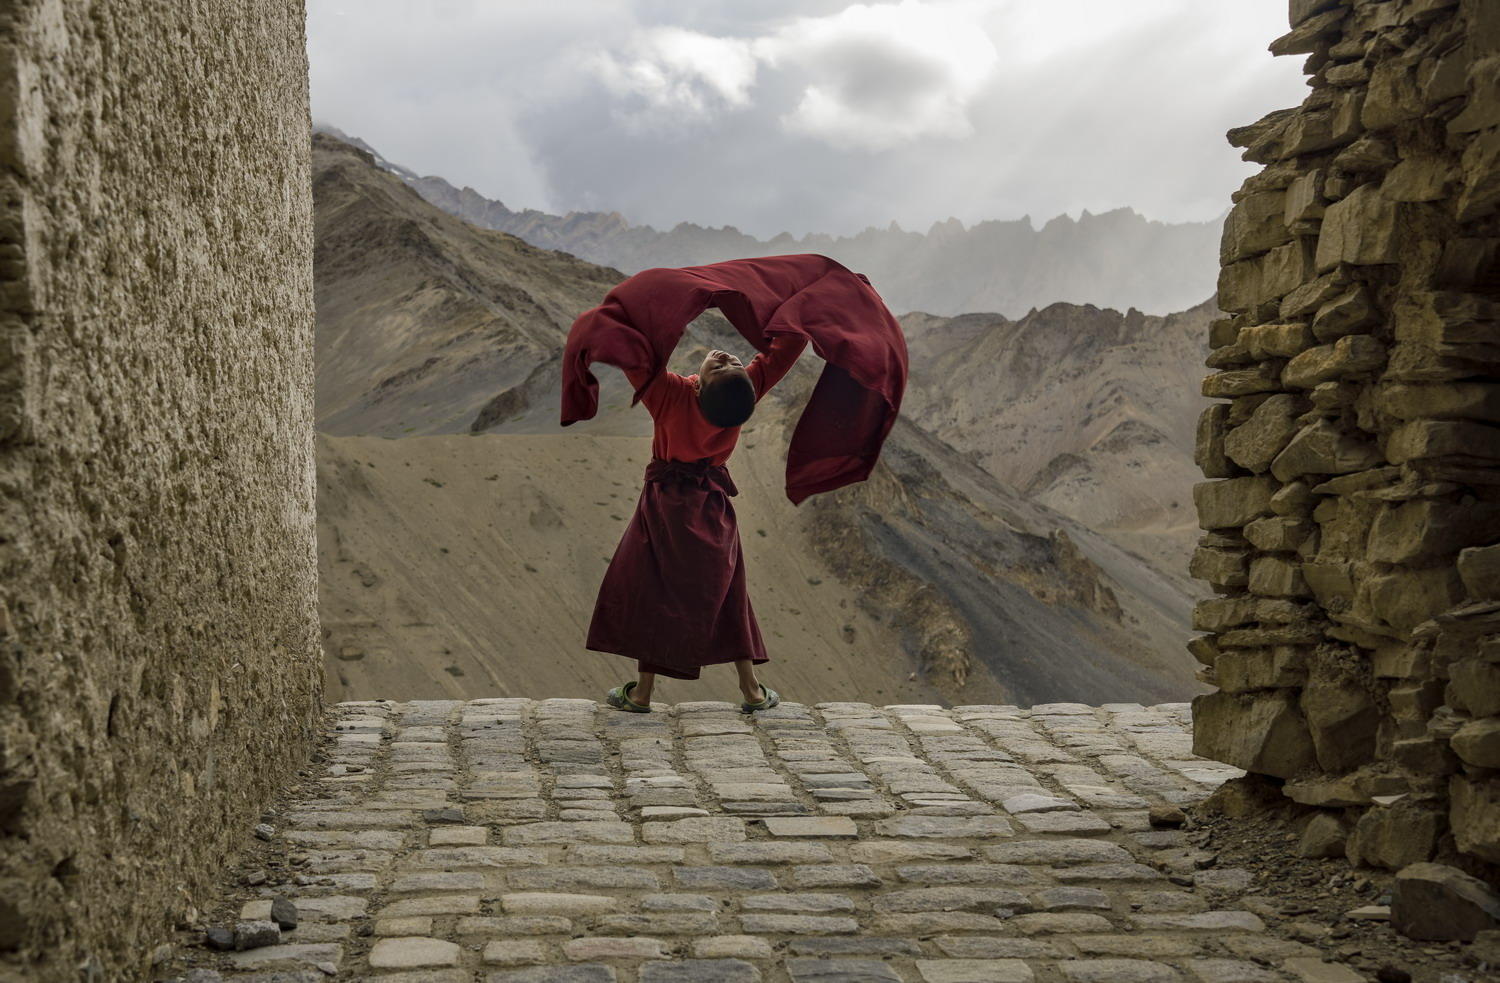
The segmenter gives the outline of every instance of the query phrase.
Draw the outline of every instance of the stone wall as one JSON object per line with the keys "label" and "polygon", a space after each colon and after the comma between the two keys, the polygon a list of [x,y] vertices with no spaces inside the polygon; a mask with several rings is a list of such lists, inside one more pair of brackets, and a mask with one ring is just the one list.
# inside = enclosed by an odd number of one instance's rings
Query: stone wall
{"label": "stone wall", "polygon": [[1216,399],[1199,422],[1198,462],[1208,479],[1194,490],[1204,537],[1191,568],[1221,595],[1197,606],[1193,650],[1220,691],[1196,700],[1195,750],[1276,780],[1286,798],[1320,811],[1318,849],[1346,852],[1355,863],[1393,868],[1435,856],[1494,873],[1500,854],[1500,541],[1500,2],[1482,0],[1290,0],[1292,31],[1270,46],[1276,54],[1306,55],[1311,90],[1302,105],[1230,132],[1229,141],[1265,167],[1238,191],[1222,237],[1219,307],[1230,316],[1213,324],[1205,395]]}
{"label": "stone wall", "polygon": [[319,718],[311,410],[311,211],[303,12],[300,0],[208,0],[194,4],[21,0],[0,6],[0,836],[0,974],[32,979],[127,979],[145,976],[150,949],[190,907],[246,822],[301,760]]}

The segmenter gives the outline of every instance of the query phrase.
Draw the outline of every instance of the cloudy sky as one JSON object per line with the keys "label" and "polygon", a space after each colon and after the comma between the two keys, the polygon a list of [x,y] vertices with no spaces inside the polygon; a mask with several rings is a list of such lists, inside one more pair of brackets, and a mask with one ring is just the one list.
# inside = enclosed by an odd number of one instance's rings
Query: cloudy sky
{"label": "cloudy sky", "polygon": [[1265,45],[1287,29],[1285,0],[797,0],[309,0],[308,31],[314,117],[366,140],[389,159],[523,209],[619,211],[633,223],[732,225],[764,239],[781,231],[849,233],[892,221],[919,231],[953,215],[965,223],[1030,215],[1037,225],[1056,214],[1127,207],[1164,221],[1208,220],[1224,212],[1230,192],[1254,169],[1223,141],[1223,131],[1303,98],[1300,58],[1271,58]]}

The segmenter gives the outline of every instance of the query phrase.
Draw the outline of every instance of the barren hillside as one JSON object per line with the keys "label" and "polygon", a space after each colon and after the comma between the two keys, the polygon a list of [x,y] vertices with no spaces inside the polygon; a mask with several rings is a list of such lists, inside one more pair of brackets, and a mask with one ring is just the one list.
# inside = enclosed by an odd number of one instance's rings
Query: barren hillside
{"label": "barren hillside", "polygon": [[[582,643],[598,582],[634,504],[649,448],[640,438],[580,436],[448,436],[392,440],[370,437],[319,438],[320,556],[324,581],[322,611],[334,697],[356,697],[376,693],[594,696],[633,673],[633,662],[584,650]],[[796,521],[794,510],[778,492],[775,472],[737,460],[738,508],[754,593],[774,668],[768,675],[784,692],[855,694],[921,702],[939,697],[930,685],[907,680],[917,666],[902,657],[899,636],[860,607],[856,593],[838,581],[803,539],[768,535]],[[707,670],[703,686],[663,680],[663,699],[729,698],[735,693],[732,671]],[[770,454],[760,454],[754,463],[774,465]]]}
{"label": "barren hillside", "polygon": [[[591,695],[626,676],[630,663],[581,648],[597,582],[638,497],[651,423],[617,373],[604,367],[600,417],[563,431],[557,424],[557,357],[573,315],[596,303],[621,274],[463,223],[429,205],[355,148],[320,135],[314,157],[319,225],[319,379],[333,388],[320,402],[320,560],[331,695]],[[786,436],[822,363],[810,355],[759,410],[732,462],[753,597],[774,659],[768,678],[798,699],[888,702],[1164,699],[1192,692],[1191,661],[1180,646],[1189,602],[1181,587],[1078,522],[1030,501],[912,421],[899,423],[873,480],[793,509],[782,492]],[[707,346],[745,347],[721,317],[700,317],[674,365],[686,372]],[[728,672],[700,687],[670,682],[665,699],[730,694]]]}
{"label": "barren hillside", "polygon": [[623,275],[567,255],[533,247],[516,238],[479,229],[432,207],[405,185],[378,172],[368,154],[325,135],[315,134],[317,355],[316,398],[318,428],[325,433],[398,435],[466,432],[495,392],[524,381],[552,352],[578,312],[595,303]]}
{"label": "barren hillside", "polygon": [[914,312],[902,319],[913,353],[913,385],[904,411],[917,423],[970,456],[997,477],[1033,500],[1063,513],[1145,557],[1187,585],[1186,563],[1198,534],[1189,489],[1200,476],[1193,462],[1194,427],[1204,401],[1198,396],[1209,320],[1216,313],[1209,302],[1182,313],[1163,317],[1058,303],[1013,322],[997,315],[969,315],[948,319]]}

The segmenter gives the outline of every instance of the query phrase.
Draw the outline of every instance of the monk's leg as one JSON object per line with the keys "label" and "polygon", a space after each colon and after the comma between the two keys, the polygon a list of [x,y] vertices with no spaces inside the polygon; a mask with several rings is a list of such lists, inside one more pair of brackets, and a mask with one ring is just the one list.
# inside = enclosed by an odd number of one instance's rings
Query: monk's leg
{"label": "monk's leg", "polygon": [[648,706],[651,701],[656,673],[640,671],[636,686],[632,688],[629,696],[631,701],[642,706]]}
{"label": "monk's leg", "polygon": [[735,661],[741,692],[745,702],[758,703],[764,698],[764,693],[756,675],[754,662],[748,658]]}

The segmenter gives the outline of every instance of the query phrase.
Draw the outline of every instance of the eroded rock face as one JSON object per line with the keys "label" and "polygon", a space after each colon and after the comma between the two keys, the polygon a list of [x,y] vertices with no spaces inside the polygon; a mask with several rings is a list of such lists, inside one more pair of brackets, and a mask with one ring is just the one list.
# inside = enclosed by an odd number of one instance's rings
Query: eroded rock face
{"label": "eroded rock face", "polygon": [[1450,866],[1434,863],[1415,863],[1401,870],[1397,875],[1392,892],[1391,917],[1392,927],[1398,932],[1413,939],[1471,941],[1480,932],[1500,927],[1500,893],[1479,879]]}
{"label": "eroded rock face", "polygon": [[1346,855],[1348,836],[1348,832],[1338,817],[1329,813],[1317,813],[1310,820],[1302,832],[1298,845],[1298,855],[1306,857],[1340,857]]}
{"label": "eroded rock face", "polygon": [[1236,427],[1223,438],[1224,451],[1234,463],[1251,472],[1263,473],[1270,469],[1272,463],[1297,433],[1299,428],[1297,422],[1306,407],[1296,395],[1278,394],[1270,397],[1253,410],[1248,420]]}
{"label": "eroded rock face", "polygon": [[1285,778],[1296,775],[1312,765],[1315,759],[1307,724],[1287,690],[1267,690],[1248,695],[1233,695],[1221,692],[1195,698],[1193,705],[1195,724],[1193,751],[1197,755],[1221,761],[1261,774]]}
{"label": "eroded rock face", "polygon": [[1272,44],[1272,52],[1308,55],[1311,91],[1303,105],[1229,132],[1229,141],[1266,168],[1237,191],[1222,237],[1219,308],[1231,315],[1212,325],[1203,394],[1217,401],[1199,418],[1198,459],[1207,480],[1193,489],[1204,537],[1191,571],[1222,596],[1197,606],[1192,650],[1222,691],[1196,701],[1195,746],[1200,752],[1285,781],[1281,793],[1306,807],[1323,808],[1307,849],[1321,855],[1347,829],[1350,862],[1392,868],[1457,850],[1469,867],[1500,861],[1500,460],[1500,5],[1469,0],[1296,0],[1290,7],[1290,32]]}
{"label": "eroded rock face", "polygon": [[1453,775],[1450,785],[1451,802],[1449,816],[1458,849],[1493,863],[1500,863],[1500,791],[1493,780],[1470,780],[1464,776]]}
{"label": "eroded rock face", "polygon": [[1443,814],[1430,805],[1404,798],[1388,807],[1368,809],[1360,818],[1345,847],[1351,861],[1358,865],[1395,870],[1429,860],[1435,852],[1439,835],[1444,825]]}
{"label": "eroded rock face", "polygon": [[132,5],[109,14],[82,0],[19,0],[0,14],[0,254],[0,551],[0,945],[0,975],[35,980],[150,979],[150,953],[188,913],[269,794],[303,761],[320,716],[312,445],[312,242],[305,49],[301,0]]}
{"label": "eroded rock face", "polygon": [[1300,705],[1308,724],[1318,762],[1324,771],[1334,773],[1347,772],[1371,760],[1374,756],[1376,736],[1380,715],[1369,690],[1360,680],[1341,672],[1324,670],[1320,665],[1301,691]]}
{"label": "eroded rock face", "polygon": [[1461,760],[1477,767],[1496,769],[1500,767],[1500,718],[1491,717],[1479,720],[1472,720],[1459,728],[1450,741],[1451,747]]}

